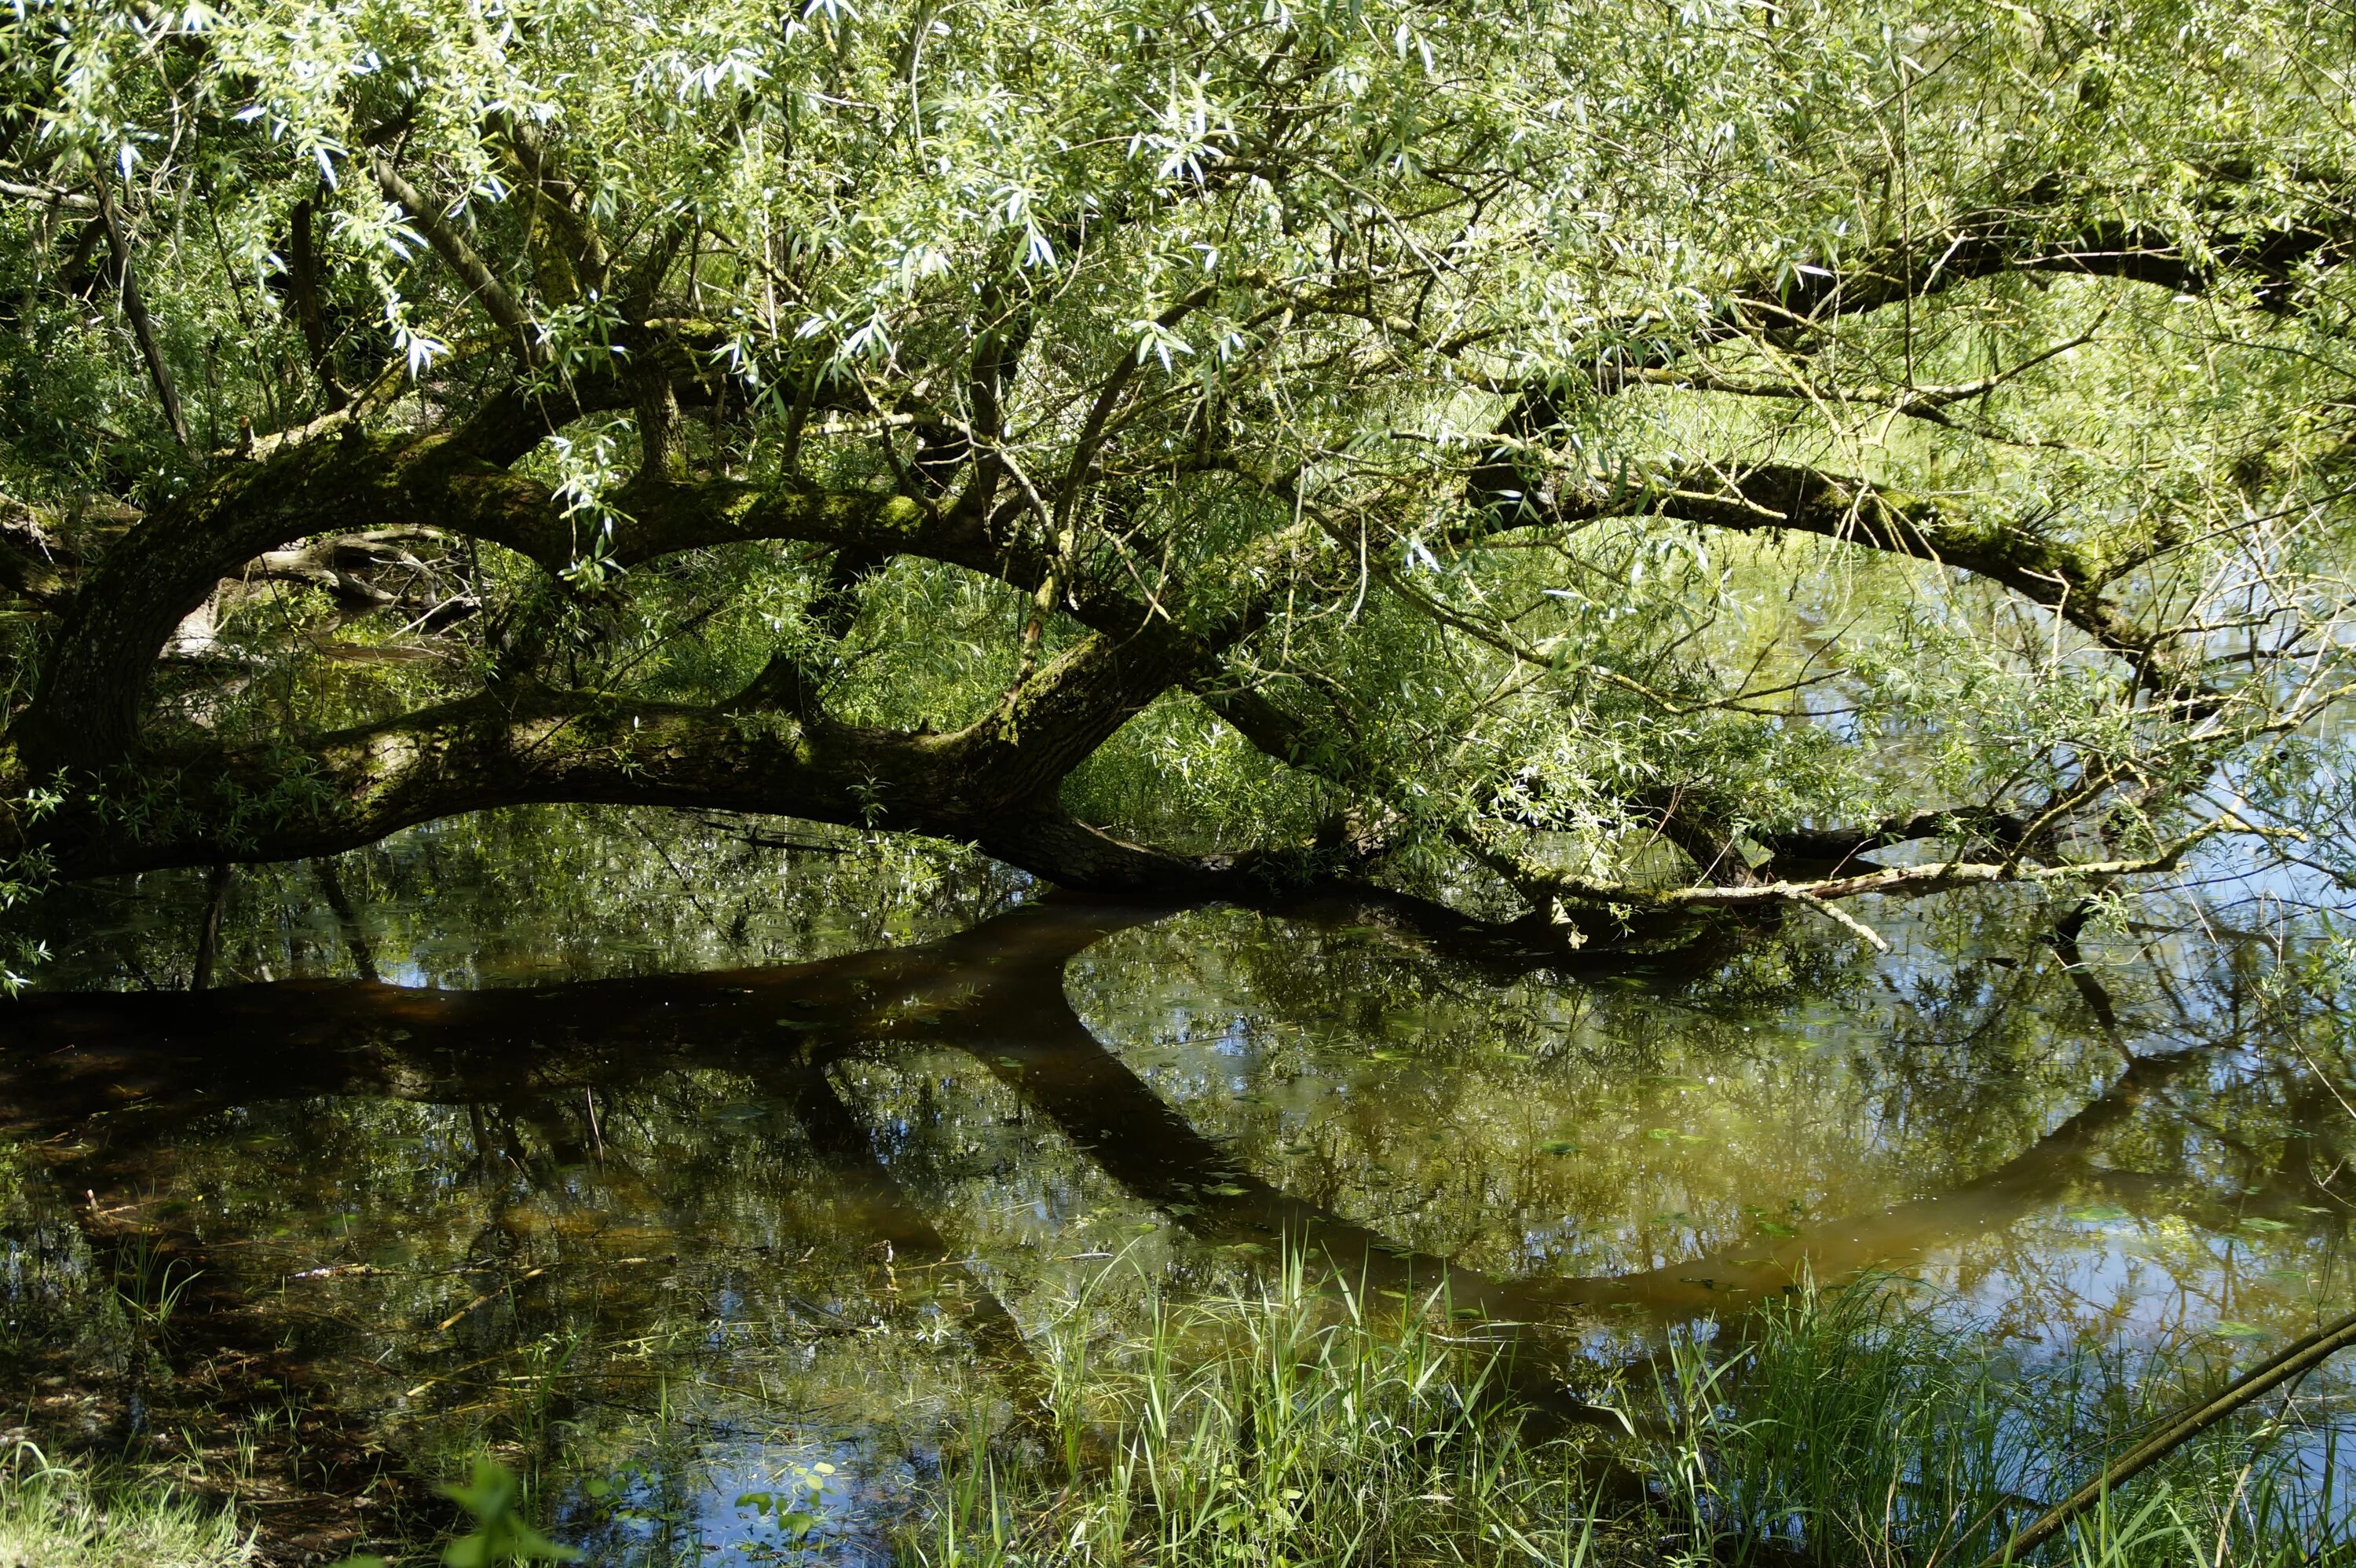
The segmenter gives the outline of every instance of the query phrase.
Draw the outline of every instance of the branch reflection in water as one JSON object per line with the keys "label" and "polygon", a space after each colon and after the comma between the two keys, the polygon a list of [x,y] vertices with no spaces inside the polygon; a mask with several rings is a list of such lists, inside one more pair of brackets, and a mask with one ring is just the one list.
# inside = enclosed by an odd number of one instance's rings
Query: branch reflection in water
{"label": "branch reflection in water", "polygon": [[[828,843],[822,854],[731,836],[725,826],[536,813],[423,832],[330,867],[243,872],[227,900],[199,873],[69,910],[56,988],[10,1007],[0,1083],[25,1178],[11,1227],[40,1211],[182,1286],[179,1340],[120,1376],[126,1398],[171,1400],[268,1347],[271,1374],[410,1474],[455,1473],[486,1444],[527,1467],[569,1529],[625,1562],[701,1540],[759,1541],[767,1514],[736,1502],[808,1483],[838,1551],[870,1555],[972,1412],[1050,1446],[1073,1356],[1180,1301],[1264,1277],[1288,1252],[1360,1301],[1444,1299],[1506,1350],[1512,1392],[1560,1423],[1589,1421],[1622,1375],[1708,1317],[1722,1347],[1794,1283],[1895,1268],[1929,1281],[1941,1311],[2049,1348],[2258,1347],[2287,1339],[2346,1288],[2349,1042],[2309,1011],[2268,946],[2068,931],[2065,964],[2047,909],[2000,901],[1876,918],[1900,951],[1870,962],[1814,930],[1767,932],[1704,958],[1551,974],[1469,951],[1380,906],[1159,909],[1047,896],[978,859]],[[195,932],[206,932],[213,989],[166,989]]]}

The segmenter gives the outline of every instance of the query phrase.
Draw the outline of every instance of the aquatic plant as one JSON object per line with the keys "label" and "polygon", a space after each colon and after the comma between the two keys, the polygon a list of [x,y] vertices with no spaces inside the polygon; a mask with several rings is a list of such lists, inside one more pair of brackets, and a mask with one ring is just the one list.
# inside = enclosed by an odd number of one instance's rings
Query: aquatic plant
{"label": "aquatic plant", "polygon": [[[1096,1453],[1087,1464],[977,1434],[950,1456],[930,1512],[903,1536],[904,1555],[926,1568],[1012,1568],[1012,1564],[1398,1563],[1834,1563],[1970,1568],[2004,1558],[2009,1534],[2213,1371],[2196,1358],[2008,1354],[1970,1323],[1941,1323],[1922,1311],[1918,1288],[1880,1281],[1833,1292],[1804,1288],[1709,1332],[1672,1333],[1643,1371],[1612,1374],[1592,1394],[1617,1430],[1550,1431],[1506,1391],[1497,1345],[1451,1321],[1442,1302],[1376,1304],[1303,1291],[1296,1271],[1255,1292],[1163,1309],[1136,1341],[1095,1357]],[[2356,1524],[2337,1488],[2342,1462],[2331,1420],[2309,1395],[2208,1432],[2074,1520],[2027,1562],[2098,1568],[2356,1561]]]}
{"label": "aquatic plant", "polygon": [[[1098,1348],[1086,1391],[1093,1453],[1076,1463],[1074,1441],[1042,1455],[980,1440],[947,1460],[936,1508],[905,1541],[911,1559],[939,1568],[984,1568],[1036,1561],[1170,1564],[1416,1560],[1426,1542],[1481,1540],[1495,1520],[1523,1513],[1508,1498],[1530,1488],[1534,1464],[1576,1463],[1568,1446],[1524,1443],[1519,1414],[1494,1393],[1494,1347],[1450,1334],[1444,1317],[1416,1304],[1349,1293],[1330,1298],[1305,1286],[1296,1260],[1258,1292],[1156,1307],[1137,1339]],[[1077,1419],[1069,1407],[1056,1411],[1059,1433]]]}
{"label": "aquatic plant", "polygon": [[[2200,1346],[2158,1355],[2079,1345],[2040,1358],[2008,1349],[1990,1325],[1929,1313],[1921,1285],[1870,1280],[1834,1291],[1804,1286],[1732,1324],[1722,1349],[1701,1332],[1671,1336],[1655,1389],[1672,1436],[1648,1445],[1648,1462],[1691,1537],[1720,1559],[1748,1560],[1796,1552],[1825,1561],[1942,1563],[1961,1568],[2005,1557],[2016,1534],[2179,1408],[2218,1380],[2217,1358]],[[2331,1394],[2302,1404],[2296,1393],[2203,1431],[2095,1502],[2038,1562],[2158,1562],[2188,1540],[2205,1541],[2197,1561],[2313,1561],[2356,1547],[2338,1488],[2344,1480]]]}

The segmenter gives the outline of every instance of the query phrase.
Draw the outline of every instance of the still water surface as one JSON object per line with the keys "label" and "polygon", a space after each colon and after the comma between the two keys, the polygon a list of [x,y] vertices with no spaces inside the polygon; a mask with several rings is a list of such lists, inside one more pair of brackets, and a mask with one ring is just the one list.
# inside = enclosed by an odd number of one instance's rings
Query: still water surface
{"label": "still water surface", "polygon": [[542,812],[424,830],[337,865],[122,884],[59,912],[43,992],[5,1012],[0,1084],[17,1160],[112,1238],[145,1238],[252,1304],[310,1381],[411,1465],[445,1474],[486,1441],[526,1456],[544,1475],[562,1533],[615,1564],[772,1552],[763,1516],[737,1500],[818,1466],[839,1554],[864,1558],[930,1467],[939,1424],[1018,1405],[1044,1361],[1144,1310],[1268,1269],[1289,1244],[1355,1287],[1426,1291],[1511,1322],[1531,1385],[1587,1387],[1671,1326],[1732,1313],[1797,1279],[1892,1269],[1926,1281],[1925,1307],[2036,1349],[2205,1347],[2246,1360],[2349,1296],[2356,1053],[2344,1027],[2281,987],[2276,951],[2213,908],[2204,927],[2090,938],[2074,970],[2044,937],[2052,913],[1997,902],[1873,912],[1898,951],[1879,960],[1833,932],[1801,931],[1651,965],[1534,975],[1356,908],[1149,910],[1046,895],[986,863],[858,845],[746,842],[739,825]]}

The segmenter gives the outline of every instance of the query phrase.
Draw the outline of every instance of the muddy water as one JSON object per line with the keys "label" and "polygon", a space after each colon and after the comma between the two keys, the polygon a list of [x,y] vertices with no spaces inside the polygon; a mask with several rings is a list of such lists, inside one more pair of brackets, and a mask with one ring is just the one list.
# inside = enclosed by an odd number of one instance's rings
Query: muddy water
{"label": "muddy water", "polygon": [[1134,1324],[1146,1301],[1221,1287],[1295,1253],[1353,1288],[1447,1296],[1507,1327],[1529,1392],[1570,1413],[1615,1359],[1672,1323],[1726,1317],[1798,1279],[1893,1269],[1925,1281],[1924,1307],[2031,1348],[2204,1346],[2222,1359],[2259,1356],[2350,1296],[2356,1044],[2216,908],[2202,927],[2090,938],[2073,968],[2042,937],[2051,913],[1996,903],[1875,914],[1899,950],[1877,961],[1827,933],[1797,931],[1670,962],[1538,973],[1364,908],[1150,910],[1047,896],[982,864],[826,843],[746,843],[739,829],[578,813],[425,832],[339,864],[104,889],[58,913],[46,989],[1,1013],[0,1089],[17,1179],[115,1260],[140,1258],[146,1301],[193,1279],[184,1310],[246,1313],[290,1382],[366,1426],[400,1467],[449,1474],[486,1443],[535,1469],[564,1534],[611,1563],[790,1554],[750,1495],[815,1474],[838,1555],[875,1556],[892,1516],[927,1475],[939,1430],[1025,1408],[1074,1346]]}

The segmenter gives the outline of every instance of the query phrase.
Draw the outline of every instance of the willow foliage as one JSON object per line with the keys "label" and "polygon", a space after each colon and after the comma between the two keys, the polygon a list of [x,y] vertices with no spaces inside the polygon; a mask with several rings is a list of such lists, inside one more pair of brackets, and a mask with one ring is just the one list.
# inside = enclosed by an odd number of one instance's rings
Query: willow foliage
{"label": "willow foliage", "polygon": [[1319,5],[1129,0],[566,4],[283,0],[215,7],[19,1],[2,27],[0,320],[12,789],[62,787],[70,803],[13,829],[63,875],[344,848],[426,817],[530,798],[730,806],[961,838],[1062,881],[1121,888],[1369,877],[1592,932],[1635,910],[1802,903],[2019,879],[2082,890],[2169,869],[2215,833],[2351,869],[2289,837],[2348,786],[2325,734],[2347,644],[2351,16],[2292,3]]}

